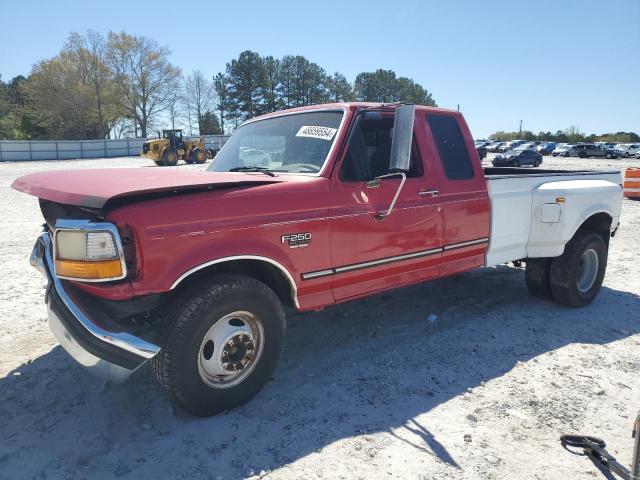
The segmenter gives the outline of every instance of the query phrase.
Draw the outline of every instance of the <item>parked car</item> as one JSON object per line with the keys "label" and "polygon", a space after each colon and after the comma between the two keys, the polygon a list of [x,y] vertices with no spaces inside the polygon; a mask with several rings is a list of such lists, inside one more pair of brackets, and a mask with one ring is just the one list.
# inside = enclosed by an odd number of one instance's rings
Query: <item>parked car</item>
{"label": "parked car", "polygon": [[244,166],[248,165],[251,166],[268,165],[271,158],[270,153],[255,148],[249,147],[240,147],[239,153],[239,157],[242,162],[243,167]]}
{"label": "parked car", "polygon": [[615,151],[606,149],[601,146],[597,146],[594,144],[576,144],[569,152],[571,157],[572,156],[583,158],[595,157],[598,158],[618,158],[618,153]]}
{"label": "parked car", "polygon": [[499,142],[494,142],[490,144],[487,148],[488,152],[494,153],[498,152],[499,148],[503,145],[507,143],[505,142],[501,142],[497,141]]}
{"label": "parked car", "polygon": [[[620,172],[538,171],[483,168],[466,149],[473,141],[463,115],[449,110],[411,105],[350,103],[304,107],[253,118],[235,130],[206,171],[155,169],[84,169],[35,173],[15,179],[13,188],[38,197],[45,224],[32,252],[31,264],[47,277],[46,302],[51,329],[65,350],[90,370],[121,381],[149,361],[158,381],[175,403],[194,415],[209,416],[247,402],[272,378],[284,343],[286,326],[284,305],[299,311],[314,311],[393,288],[520,259],[526,263],[525,280],[531,294],[574,307],[587,306],[598,294],[605,274],[610,238],[618,227],[622,203]],[[242,162],[244,146],[268,153],[266,163],[251,167]]]}
{"label": "parked car", "polygon": [[574,144],[569,150],[569,156],[574,157],[581,157],[585,154],[580,152],[584,152],[586,148],[586,144]]}
{"label": "parked car", "polygon": [[541,143],[541,144],[537,146],[536,151],[537,151],[542,155],[550,155],[555,150],[556,146],[557,145],[553,142],[548,142],[544,143]]}
{"label": "parked car", "polygon": [[606,149],[612,150],[616,149],[617,145],[616,143],[610,142],[595,142],[595,145],[600,146],[601,146]]}
{"label": "parked car", "polygon": [[525,143],[525,141],[523,140],[513,140],[515,141],[510,141],[505,143],[498,148],[498,152],[502,153],[510,151]]}
{"label": "parked car", "polygon": [[552,152],[552,156],[568,157],[570,156],[570,152],[574,145],[562,144],[556,147]]}
{"label": "parked car", "polygon": [[636,156],[634,155],[640,151],[640,144],[626,144],[621,150],[622,156],[626,158]]}
{"label": "parked car", "polygon": [[493,160],[492,163],[494,167],[500,167],[511,166],[516,167],[529,166],[538,167],[543,161],[541,154],[532,149],[516,149],[505,153],[496,155]]}
{"label": "parked car", "polygon": [[618,157],[624,157],[625,150],[624,149],[624,148],[619,145],[616,145],[610,149],[616,153]]}
{"label": "parked car", "polygon": [[484,140],[475,140],[475,142],[474,143],[480,157],[480,159],[482,159],[486,158],[488,150],[488,147],[493,143],[492,141]]}

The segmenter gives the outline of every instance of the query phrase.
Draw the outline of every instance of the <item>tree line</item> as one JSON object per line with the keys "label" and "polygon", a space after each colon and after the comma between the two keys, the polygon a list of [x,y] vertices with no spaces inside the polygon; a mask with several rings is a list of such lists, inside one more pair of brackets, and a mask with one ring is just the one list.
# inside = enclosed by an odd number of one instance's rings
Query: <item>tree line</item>
{"label": "tree line", "polygon": [[170,50],[153,39],[121,32],[109,32],[106,36],[90,30],[83,34],[71,33],[57,56],[36,63],[27,77],[18,76],[6,82],[0,78],[0,139],[93,139],[153,136],[155,128],[185,128],[188,134],[213,134],[229,132],[247,119],[280,109],[322,103],[348,101],[396,102],[403,101],[426,105],[436,105],[430,92],[410,78],[399,76],[393,71],[381,69],[358,74],[352,84],[339,72],[327,73],[324,68],[300,55],[287,55],[280,59],[246,50],[226,64],[226,68],[211,78],[197,70],[186,75],[169,61]]}
{"label": "tree line", "polygon": [[573,126],[563,130],[559,130],[554,133],[548,132],[539,132],[537,135],[530,131],[514,131],[510,132],[502,131],[498,131],[490,135],[489,139],[501,141],[507,141],[519,139],[529,141],[546,141],[558,143],[568,143],[572,144],[579,143],[609,142],[614,143],[633,143],[640,142],[640,135],[634,132],[623,132],[596,134],[588,134],[582,133],[577,127]]}

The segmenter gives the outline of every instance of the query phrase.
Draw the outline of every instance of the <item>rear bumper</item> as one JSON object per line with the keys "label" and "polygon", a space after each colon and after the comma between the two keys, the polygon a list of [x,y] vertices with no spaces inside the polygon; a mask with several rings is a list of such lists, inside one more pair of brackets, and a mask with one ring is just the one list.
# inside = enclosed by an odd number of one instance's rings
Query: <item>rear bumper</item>
{"label": "rear bumper", "polygon": [[44,233],[38,238],[29,262],[48,278],[48,283],[45,299],[47,306],[49,323],[51,330],[62,346],[76,361],[98,376],[115,381],[122,381],[129,377],[135,370],[158,353],[160,348],[156,345],[129,333],[122,326],[110,319],[102,309],[85,293],[75,288],[68,282],[57,278],[53,272],[53,263],[51,241],[49,233]]}

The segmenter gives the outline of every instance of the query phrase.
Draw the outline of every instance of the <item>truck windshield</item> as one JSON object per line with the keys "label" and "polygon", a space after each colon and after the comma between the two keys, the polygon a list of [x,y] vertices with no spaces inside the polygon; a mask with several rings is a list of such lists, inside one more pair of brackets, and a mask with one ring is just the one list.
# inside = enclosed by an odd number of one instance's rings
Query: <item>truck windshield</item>
{"label": "truck windshield", "polygon": [[334,111],[310,112],[283,115],[249,123],[237,129],[216,156],[208,170],[216,172],[262,170],[278,172],[314,174],[320,172],[327,158],[335,139],[344,114],[342,110]]}

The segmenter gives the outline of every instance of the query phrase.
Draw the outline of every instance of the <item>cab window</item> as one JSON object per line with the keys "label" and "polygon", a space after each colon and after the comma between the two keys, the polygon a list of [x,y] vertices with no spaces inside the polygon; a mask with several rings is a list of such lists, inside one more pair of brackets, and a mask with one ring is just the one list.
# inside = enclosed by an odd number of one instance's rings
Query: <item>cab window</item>
{"label": "cab window", "polygon": [[463,180],[472,179],[474,175],[473,167],[471,161],[464,139],[462,132],[455,117],[447,115],[433,114],[427,114],[427,121],[435,140],[446,177],[450,180]]}
{"label": "cab window", "polygon": [[[350,137],[348,148],[340,172],[340,179],[347,182],[368,181],[385,174],[389,173],[394,118],[390,116],[381,118],[366,118],[360,117],[356,126]],[[414,142],[411,155],[410,169],[406,176],[410,177],[419,177],[423,175],[423,170],[420,156]]]}

